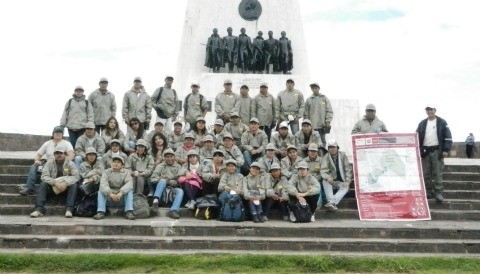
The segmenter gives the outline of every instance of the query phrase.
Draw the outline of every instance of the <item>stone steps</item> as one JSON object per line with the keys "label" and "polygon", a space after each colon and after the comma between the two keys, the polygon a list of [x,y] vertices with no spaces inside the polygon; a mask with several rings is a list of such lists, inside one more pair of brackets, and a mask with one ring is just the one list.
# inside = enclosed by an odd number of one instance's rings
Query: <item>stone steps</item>
{"label": "stone steps", "polygon": [[354,238],[330,238],[266,237],[242,237],[220,236],[211,237],[197,236],[177,236],[171,237],[115,235],[25,235],[11,234],[11,235],[0,235],[0,248],[69,249],[115,249],[120,248],[125,249],[156,250],[160,249],[181,250],[271,250],[298,251],[341,251],[358,252],[362,251],[384,253],[408,252],[419,253],[427,252],[434,253],[480,253],[480,240],[466,239],[455,240],[449,239],[389,239],[367,238],[358,239]]}

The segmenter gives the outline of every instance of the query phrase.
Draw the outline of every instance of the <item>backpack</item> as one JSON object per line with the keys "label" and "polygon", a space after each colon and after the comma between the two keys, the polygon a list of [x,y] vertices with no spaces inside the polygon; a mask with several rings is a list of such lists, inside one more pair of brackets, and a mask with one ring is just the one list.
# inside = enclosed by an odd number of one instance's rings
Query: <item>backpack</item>
{"label": "backpack", "polygon": [[239,222],[243,221],[245,216],[243,204],[240,195],[232,195],[228,194],[228,195],[229,196],[224,199],[222,207],[220,211],[220,220],[223,221],[235,222]]}
{"label": "backpack", "polygon": [[97,192],[93,194],[85,196],[82,199],[77,205],[75,209],[75,216],[82,217],[92,217],[96,214],[97,210]]}
{"label": "backpack", "polygon": [[219,212],[219,202],[215,194],[210,194],[204,196],[197,199],[196,204],[197,209],[195,215],[196,218],[201,220],[205,220],[214,219],[218,218]]}
{"label": "backpack", "polygon": [[142,194],[138,193],[135,193],[133,197],[133,212],[136,218],[146,218],[150,217],[150,207],[147,200],[146,196]]}
{"label": "backpack", "polygon": [[[191,93],[186,96],[185,101],[184,108],[185,112],[188,112],[188,101],[191,94]],[[202,94],[199,94],[200,102],[200,107],[203,112],[204,110],[202,108],[202,104],[204,97]]]}
{"label": "backpack", "polygon": [[291,202],[289,206],[291,211],[292,211],[296,219],[295,223],[296,222],[301,223],[306,222],[310,222],[311,220],[312,213],[310,208],[308,204],[302,205],[298,202]]}
{"label": "backpack", "polygon": [[[68,102],[68,105],[66,109],[67,113],[67,117],[68,117],[71,104],[71,103],[73,99],[74,98],[70,98]],[[86,105],[86,111],[88,117],[88,109],[89,103],[87,99],[85,99]]]}
{"label": "backpack", "polygon": [[[159,108],[155,108],[155,110],[157,114],[157,116],[163,119],[167,119],[168,118],[163,111]],[[159,94],[156,100],[156,104],[158,104],[159,101],[163,92],[164,88],[162,87],[160,87]],[[172,90],[174,94],[175,98],[178,98],[175,89],[172,89]]]}
{"label": "backpack", "polygon": [[161,196],[160,202],[160,206],[167,207],[171,207],[175,198],[175,192],[172,186],[166,186]]}

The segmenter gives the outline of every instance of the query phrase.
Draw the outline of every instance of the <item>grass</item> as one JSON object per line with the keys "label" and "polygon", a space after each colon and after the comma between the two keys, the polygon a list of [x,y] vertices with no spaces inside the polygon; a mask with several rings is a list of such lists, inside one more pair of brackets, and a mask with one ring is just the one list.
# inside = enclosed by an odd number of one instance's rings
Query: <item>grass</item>
{"label": "grass", "polygon": [[360,273],[365,272],[398,273],[478,273],[480,269],[480,259],[464,258],[423,257],[419,258],[411,257],[363,257],[272,255],[214,255],[200,254],[192,255],[188,254],[182,255],[122,255],[118,254],[94,255],[90,254],[72,255],[41,254],[36,255],[0,254],[0,272],[54,273],[120,273],[255,273],[317,273],[336,272],[340,273],[351,272]]}

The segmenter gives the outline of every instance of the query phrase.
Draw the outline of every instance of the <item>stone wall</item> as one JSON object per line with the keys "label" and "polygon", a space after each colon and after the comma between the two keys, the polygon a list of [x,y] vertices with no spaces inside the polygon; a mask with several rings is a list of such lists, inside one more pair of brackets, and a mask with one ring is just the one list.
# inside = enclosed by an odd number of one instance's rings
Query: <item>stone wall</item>
{"label": "stone wall", "polygon": [[52,136],[32,135],[26,134],[4,133],[0,133],[0,151],[35,151],[39,149],[43,143],[49,140]]}
{"label": "stone wall", "polygon": [[[454,144],[450,153],[450,157],[457,158],[467,158],[466,153],[466,147],[465,142],[454,142]],[[480,158],[480,144],[478,143],[476,143],[473,151],[473,157],[471,158]]]}

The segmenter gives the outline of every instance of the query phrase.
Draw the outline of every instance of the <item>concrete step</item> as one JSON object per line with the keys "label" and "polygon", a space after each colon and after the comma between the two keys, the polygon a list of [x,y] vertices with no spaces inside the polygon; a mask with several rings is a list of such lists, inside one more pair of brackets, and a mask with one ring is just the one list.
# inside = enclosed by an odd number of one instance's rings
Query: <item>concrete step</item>
{"label": "concrete step", "polygon": [[45,217],[36,219],[25,216],[11,216],[0,218],[0,235],[16,234],[37,235],[107,235],[152,236],[162,237],[173,236],[200,236],[209,237],[214,236],[237,237],[262,237],[267,238],[280,237],[315,238],[360,238],[397,239],[465,239],[479,240],[480,232],[480,224],[469,222],[447,221],[403,222],[390,222],[384,221],[370,222],[355,220],[319,220],[315,222],[299,224],[277,220],[270,220],[264,223],[255,223],[248,221],[236,223],[211,220],[206,221],[186,218],[175,220],[164,217],[131,221],[118,217],[110,216],[103,220],[98,221],[90,218],[77,218],[67,219],[60,217]]}
{"label": "concrete step", "polygon": [[476,181],[476,182],[480,181],[480,173],[474,172],[444,172],[443,175],[443,179],[446,181],[450,181],[454,180],[461,181]]}
{"label": "concrete step", "polygon": [[[480,200],[456,199],[446,199],[442,204],[438,203],[433,199],[429,199],[429,205],[431,209],[440,209],[463,210],[480,210]],[[19,187],[14,185],[0,185],[0,189],[6,188],[11,189],[15,193],[0,193],[0,204],[9,205],[34,205],[36,196],[23,196],[18,193]],[[357,209],[357,200],[354,198],[345,198],[338,206],[339,209]],[[65,196],[54,196],[49,200],[48,205],[61,205],[65,204],[66,200]]]}
{"label": "concrete step", "polygon": [[[431,209],[431,214],[432,220],[457,220],[480,221],[480,210],[461,210],[439,209]],[[358,212],[356,209],[341,209],[335,212],[328,211],[324,208],[316,210],[315,215],[316,219],[320,220],[324,219],[328,220],[349,219],[359,219]],[[6,204],[1,206],[0,211],[0,215],[19,215],[28,216],[35,209],[34,204],[28,205],[14,205]],[[63,216],[65,212],[65,205],[47,205],[45,208],[46,216]],[[180,212],[182,217],[194,218],[194,212],[185,208],[181,208]],[[160,208],[157,215],[161,217],[166,217],[169,209],[167,208]],[[115,215],[123,216],[123,213],[121,209],[116,210],[112,209]],[[274,218],[279,219],[281,218],[275,210]],[[248,213],[246,218],[249,218]],[[152,220],[155,217],[151,217]]]}
{"label": "concrete step", "polygon": [[[28,172],[30,168],[30,166],[22,165],[0,165],[0,174],[12,174],[23,175],[28,174]],[[31,165],[33,162],[32,160],[32,162]]]}
{"label": "concrete step", "polygon": [[451,180],[453,181],[444,181],[444,189],[449,190],[480,190],[480,181],[455,181]]}
{"label": "concrete step", "polygon": [[480,173],[480,166],[478,165],[454,165],[446,164],[444,167],[443,172],[465,172]]}
{"label": "concrete step", "polygon": [[0,166],[11,165],[22,165],[27,166],[32,165],[34,157],[35,157],[35,153],[33,153],[31,158],[0,158]]}
{"label": "concrete step", "polygon": [[387,239],[367,238],[363,239],[341,238],[312,238],[278,237],[274,238],[254,237],[233,237],[227,236],[203,237],[189,236],[171,237],[112,235],[104,235],[100,236],[94,235],[14,235],[0,235],[0,248],[31,248],[54,249],[115,249],[119,248],[126,249],[154,250],[159,249],[186,250],[262,250],[315,251],[341,251],[358,252],[362,251],[383,253],[384,252],[392,253],[401,252],[422,253],[426,252],[433,253],[480,253],[480,240],[420,239]]}

